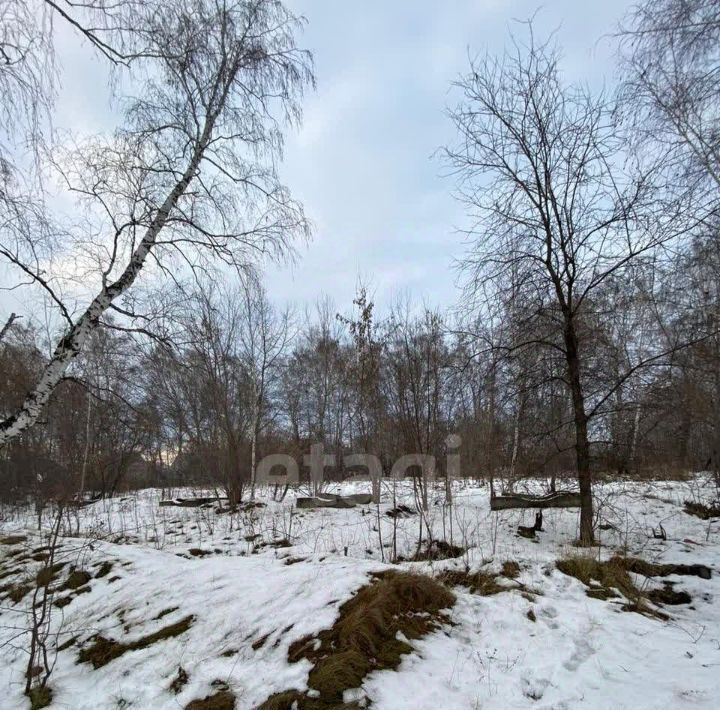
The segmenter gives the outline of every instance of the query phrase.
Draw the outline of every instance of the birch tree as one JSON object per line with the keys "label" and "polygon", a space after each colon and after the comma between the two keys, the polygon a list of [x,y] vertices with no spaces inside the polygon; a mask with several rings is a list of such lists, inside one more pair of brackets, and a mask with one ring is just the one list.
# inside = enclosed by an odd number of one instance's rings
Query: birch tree
{"label": "birch tree", "polygon": [[241,270],[265,257],[286,258],[296,240],[308,236],[308,225],[301,206],[277,178],[276,163],[282,149],[284,126],[299,121],[301,92],[313,81],[310,56],[296,47],[295,36],[301,22],[277,0],[189,1],[163,4],[142,18],[144,24],[133,28],[143,47],[142,55],[129,71],[134,93],[124,101],[123,125],[111,135],[80,142],[58,153],[54,164],[68,193],[76,197],[83,217],[79,225],[67,225],[63,238],[66,254],[84,269],[77,277],[83,288],[95,290],[78,310],[71,307],[46,274],[47,262],[25,259],[22,251],[3,241],[0,256],[48,292],[64,322],[63,331],[41,376],[19,409],[0,423],[0,447],[32,426],[107,311],[116,311],[132,324],[144,316],[124,307],[122,302],[144,269],[172,280],[179,269],[209,270],[219,263]]}

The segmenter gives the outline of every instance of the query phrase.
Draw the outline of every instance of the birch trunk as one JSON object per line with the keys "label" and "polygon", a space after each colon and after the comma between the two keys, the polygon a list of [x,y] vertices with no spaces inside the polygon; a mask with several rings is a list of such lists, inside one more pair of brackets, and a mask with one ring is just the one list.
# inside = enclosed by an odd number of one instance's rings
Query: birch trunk
{"label": "birch trunk", "polygon": [[105,284],[86,309],[57,345],[50,360],[44,369],[36,386],[28,395],[18,411],[0,423],[0,448],[19,436],[36,422],[55,389],[63,379],[68,368],[84,347],[93,331],[98,327],[100,318],[114,300],[127,291],[135,281],[168,218],[196,174],[211,136],[217,114],[209,114],[204,130],[187,167],[181,178],[167,196],[131,257],[124,271],[113,283]]}

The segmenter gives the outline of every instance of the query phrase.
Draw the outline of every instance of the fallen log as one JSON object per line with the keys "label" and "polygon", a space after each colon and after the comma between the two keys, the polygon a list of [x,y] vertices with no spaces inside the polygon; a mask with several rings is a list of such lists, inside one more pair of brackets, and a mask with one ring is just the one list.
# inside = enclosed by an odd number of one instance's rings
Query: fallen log
{"label": "fallen log", "polygon": [[196,498],[178,498],[174,500],[163,500],[158,503],[162,507],[174,506],[175,507],[199,507],[217,503],[227,500],[226,498],[208,497],[200,497]]}
{"label": "fallen log", "polygon": [[362,493],[352,494],[345,496],[344,495],[344,499],[351,501],[357,504],[364,505],[369,504],[373,502],[373,498],[372,494]]}
{"label": "fallen log", "polygon": [[296,508],[301,509],[324,508],[334,508],[341,509],[354,508],[356,504],[350,500],[338,497],[333,499],[314,497],[302,497],[296,499]]}
{"label": "fallen log", "polygon": [[495,496],[490,499],[490,510],[521,509],[571,508],[580,507],[580,497],[579,493],[564,491],[561,491],[541,496],[518,494]]}

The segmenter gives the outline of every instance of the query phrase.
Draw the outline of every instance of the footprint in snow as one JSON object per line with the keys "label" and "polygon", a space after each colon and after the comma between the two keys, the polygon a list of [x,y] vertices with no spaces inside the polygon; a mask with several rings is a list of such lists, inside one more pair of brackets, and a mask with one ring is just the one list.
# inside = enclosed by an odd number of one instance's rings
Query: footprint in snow
{"label": "footprint in snow", "polygon": [[575,650],[568,660],[563,663],[564,668],[569,671],[574,672],[587,660],[596,652],[585,638],[580,638],[575,643]]}

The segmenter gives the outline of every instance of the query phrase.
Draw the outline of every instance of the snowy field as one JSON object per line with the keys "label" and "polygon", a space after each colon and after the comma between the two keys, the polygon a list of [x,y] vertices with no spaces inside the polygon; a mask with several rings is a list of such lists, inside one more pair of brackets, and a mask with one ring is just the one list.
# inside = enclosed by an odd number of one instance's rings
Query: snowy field
{"label": "snowy field", "polygon": [[[350,701],[386,710],[430,708],[716,708],[720,694],[720,521],[708,522],[683,512],[684,500],[710,500],[715,490],[700,476],[692,481],[597,484],[596,491],[600,547],[577,549],[577,510],[547,510],[536,540],[519,537],[517,526],[533,524],[534,511],[490,512],[487,487],[469,482],[455,482],[452,507],[445,505],[444,490],[433,491],[428,518],[433,538],[445,540],[465,549],[457,558],[392,565],[436,577],[444,570],[500,572],[506,560],[520,564],[517,578],[497,577],[504,590],[489,597],[455,585],[456,604],[448,611],[449,622],[416,642],[396,670],[373,671]],[[275,692],[307,688],[310,661],[288,661],[290,643],[333,626],[339,607],[370,579],[370,573],[388,568],[394,540],[398,556],[409,559],[417,550],[420,515],[390,516],[392,490],[386,486],[381,506],[359,505],[350,509],[297,510],[292,492],[280,503],[262,491],[258,505],[232,514],[215,512],[217,507],[160,507],[163,492],[152,488],[69,512],[65,518],[55,562],[65,564],[53,585],[50,650],[54,667],[49,683],[54,693],[51,707],[78,710],[104,708],[178,709],[223,687],[235,695],[237,708],[256,708]],[[31,591],[11,599],[12,590],[33,587],[53,521],[49,510],[38,533],[34,511],[3,508],[0,523],[0,589],[0,708],[29,708],[24,693]],[[623,611],[627,598],[589,598],[584,583],[557,570],[557,559],[587,556],[604,560],[619,554],[658,563],[703,564],[713,570],[711,579],[681,574],[660,578],[631,574],[638,588],[669,588],[690,593],[690,603],[654,607],[662,616]],[[181,633],[124,653],[97,668],[80,656],[97,635],[129,645],[180,621],[186,624]],[[412,490],[404,485],[394,503],[414,508]],[[358,481],[330,489],[345,494],[370,490]],[[66,584],[72,568],[87,573],[74,590]],[[208,495],[207,491],[174,490],[172,497]],[[667,541],[652,536],[662,523]]]}

